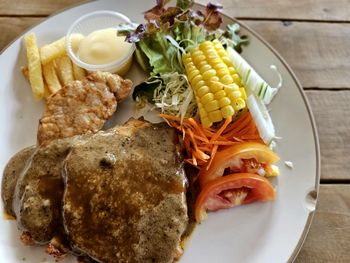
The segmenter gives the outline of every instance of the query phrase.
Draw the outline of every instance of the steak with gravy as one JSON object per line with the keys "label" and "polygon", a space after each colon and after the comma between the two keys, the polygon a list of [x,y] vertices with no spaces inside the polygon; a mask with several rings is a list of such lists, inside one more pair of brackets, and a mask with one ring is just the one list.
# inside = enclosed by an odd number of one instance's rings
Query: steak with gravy
{"label": "steak with gravy", "polygon": [[177,135],[174,129],[170,128],[164,123],[154,125],[140,120],[131,120],[126,125],[93,135],[84,142],[73,146],[70,153],[65,161],[64,169],[65,189],[63,200],[63,219],[65,230],[73,248],[86,254],[98,262],[172,262],[179,250],[181,238],[187,224],[187,209],[185,196],[186,180],[182,164],[176,146]]}
{"label": "steak with gravy", "polygon": [[14,215],[27,243],[45,244],[49,243],[49,250],[59,254],[68,247],[72,253],[92,262],[173,262],[181,253],[180,241],[188,222],[186,199],[186,180],[181,159],[177,147],[177,136],[175,130],[164,124],[152,124],[142,120],[131,119],[126,124],[93,134],[55,140],[45,145],[27,148],[12,157],[5,169],[2,182],[2,196],[7,213]]}

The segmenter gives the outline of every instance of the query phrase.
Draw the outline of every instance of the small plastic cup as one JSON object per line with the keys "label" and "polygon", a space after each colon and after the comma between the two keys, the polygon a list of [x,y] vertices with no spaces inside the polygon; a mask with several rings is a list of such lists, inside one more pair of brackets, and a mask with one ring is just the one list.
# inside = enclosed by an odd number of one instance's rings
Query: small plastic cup
{"label": "small plastic cup", "polygon": [[132,63],[132,55],[135,49],[135,45],[131,43],[129,50],[122,56],[116,60],[110,63],[106,64],[92,64],[86,63],[80,59],[77,54],[77,50],[74,50],[72,44],[72,35],[77,34],[82,34],[84,37],[95,31],[108,28],[115,28],[121,23],[131,23],[130,19],[124,15],[120,13],[111,11],[102,10],[86,14],[78,19],[72,24],[68,30],[66,37],[66,47],[68,55],[75,64],[89,71],[106,71],[118,74],[122,76],[126,74],[129,70]]}

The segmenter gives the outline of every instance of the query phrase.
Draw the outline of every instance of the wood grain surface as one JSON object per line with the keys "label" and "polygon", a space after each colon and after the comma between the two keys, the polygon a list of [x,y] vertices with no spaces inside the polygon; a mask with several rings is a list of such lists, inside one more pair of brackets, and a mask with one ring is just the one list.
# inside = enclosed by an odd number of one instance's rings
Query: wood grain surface
{"label": "wood grain surface", "polygon": [[[217,0],[217,1],[225,6],[225,12],[238,18],[261,19],[296,20],[350,21],[350,8],[346,8],[350,3],[348,0],[338,0],[334,1],[330,0],[280,0]],[[2,0],[0,3],[0,15],[45,16],[57,11],[57,10],[86,1],[76,0],[48,0],[44,1],[40,0],[15,0],[17,1]],[[203,0],[198,0],[199,3],[206,3],[209,1]]]}
{"label": "wood grain surface", "polygon": [[[321,150],[321,186],[318,194],[319,199],[313,222],[308,236],[296,260],[297,263],[350,262],[350,158],[350,39],[350,0],[269,0],[219,0],[225,7],[225,13],[238,17],[250,27],[256,31],[278,51],[292,68],[303,85],[312,108],[319,134]],[[24,0],[0,0],[0,50],[8,44],[22,32],[52,13],[83,1],[71,0],[49,0],[45,1],[37,0],[28,1]],[[200,0],[198,2],[205,3],[205,0]]]}

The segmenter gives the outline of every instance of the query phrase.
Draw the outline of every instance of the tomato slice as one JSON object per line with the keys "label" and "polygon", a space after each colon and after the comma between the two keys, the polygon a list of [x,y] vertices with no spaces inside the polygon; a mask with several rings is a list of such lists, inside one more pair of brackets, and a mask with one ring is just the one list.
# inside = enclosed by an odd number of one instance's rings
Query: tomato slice
{"label": "tomato slice", "polygon": [[217,178],[207,183],[198,196],[195,205],[195,218],[197,222],[201,222],[207,215],[207,211],[214,211],[228,208],[257,201],[269,201],[275,199],[275,190],[269,181],[264,177],[248,173],[238,173]]}
{"label": "tomato slice", "polygon": [[279,158],[270,148],[263,144],[254,142],[242,142],[242,143],[235,145],[221,151],[217,152],[209,168],[205,167],[202,168],[199,173],[199,183],[202,188],[207,182],[223,175],[226,168],[230,168],[230,172],[246,172],[242,168],[243,164],[242,160],[247,159],[255,159],[259,163],[263,164],[263,166],[269,165],[277,162]]}

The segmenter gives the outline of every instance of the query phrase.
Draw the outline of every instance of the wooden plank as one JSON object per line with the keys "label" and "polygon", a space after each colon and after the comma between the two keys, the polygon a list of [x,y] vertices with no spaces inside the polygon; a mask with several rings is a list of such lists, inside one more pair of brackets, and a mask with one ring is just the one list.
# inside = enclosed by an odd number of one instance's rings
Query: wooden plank
{"label": "wooden plank", "polygon": [[319,195],[319,200],[313,222],[311,226],[310,231],[302,248],[295,262],[298,263],[302,263],[306,262],[311,263],[336,262],[350,262],[350,185],[321,185]]}
{"label": "wooden plank", "polygon": [[12,41],[20,34],[24,31],[37,23],[40,23],[38,22],[44,18],[23,18],[13,17],[15,18],[0,17],[0,30],[1,34],[0,41],[0,51]]}
{"label": "wooden plank", "polygon": [[[317,20],[340,21],[349,21],[350,17],[350,12],[349,8],[343,8],[349,5],[349,0],[343,0],[334,1],[326,0],[300,0],[296,1],[290,0],[271,0],[267,1],[257,0],[217,0],[216,2],[223,4],[225,12],[238,18],[248,18],[271,19],[277,19],[282,20],[286,19],[295,20]],[[207,0],[199,0],[196,2],[207,3]]]}
{"label": "wooden plank", "polygon": [[[350,8],[343,8],[349,5],[349,0],[344,0],[333,1],[327,0],[300,0],[296,1],[290,0],[286,1],[274,0],[267,1],[255,0],[247,0],[243,1],[239,0],[218,0],[218,2],[224,5],[226,13],[242,18],[276,19],[309,20],[347,21],[350,21]],[[9,0],[2,0],[0,3],[0,15],[48,15],[59,10],[86,1],[76,0],[46,0],[48,1],[36,0],[29,1],[25,0],[19,0],[15,1]],[[197,2],[205,4],[209,0],[198,0]]]}
{"label": "wooden plank", "polygon": [[258,33],[282,55],[295,72],[304,87],[333,88],[346,88],[350,87],[350,60],[345,58],[350,58],[350,26],[346,24],[322,23],[310,23],[294,22],[290,23],[258,21],[243,21]]}
{"label": "wooden plank", "polygon": [[17,1],[9,0],[2,0],[0,3],[0,15],[26,15],[45,16],[49,15],[53,13],[77,4],[82,3],[87,1],[77,0],[48,0],[44,1],[40,0],[30,0],[32,1],[24,0],[15,0]]}
{"label": "wooden plank", "polygon": [[319,135],[321,152],[321,180],[339,180],[350,179],[350,164],[349,160],[350,148],[350,108],[349,104],[350,98],[350,91],[307,91],[307,96],[310,102],[315,119]]}

